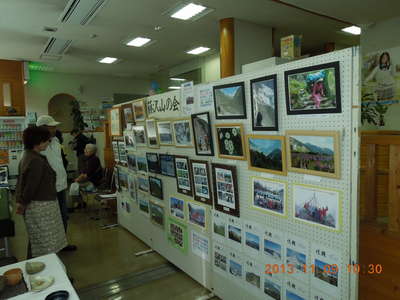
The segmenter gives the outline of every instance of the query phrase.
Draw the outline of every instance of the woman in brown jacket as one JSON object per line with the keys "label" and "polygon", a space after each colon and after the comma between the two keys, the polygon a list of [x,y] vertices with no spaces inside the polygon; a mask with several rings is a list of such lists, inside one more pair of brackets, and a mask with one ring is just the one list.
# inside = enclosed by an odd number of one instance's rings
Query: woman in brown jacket
{"label": "woman in brown jacket", "polygon": [[[23,140],[25,148],[24,154],[19,165],[19,176],[16,188],[16,199],[18,204],[17,213],[23,214],[28,234],[31,251],[31,256],[35,257],[59,251],[67,246],[67,242],[57,199],[56,186],[56,174],[49,164],[45,156],[41,155],[40,152],[46,149],[50,141],[50,133],[46,128],[33,126],[24,130],[23,135]],[[29,249],[28,256],[30,256]]]}

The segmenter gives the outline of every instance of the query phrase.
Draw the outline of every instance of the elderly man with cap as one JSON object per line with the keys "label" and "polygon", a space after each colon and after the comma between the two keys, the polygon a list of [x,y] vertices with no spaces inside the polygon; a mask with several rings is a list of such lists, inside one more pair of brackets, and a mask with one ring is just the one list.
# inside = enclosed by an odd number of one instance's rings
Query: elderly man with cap
{"label": "elderly man with cap", "polygon": [[[51,135],[51,141],[49,145],[46,150],[41,152],[47,159],[51,167],[56,173],[56,186],[57,196],[63,221],[65,231],[67,231],[68,211],[66,201],[67,178],[67,174],[65,169],[63,163],[61,152],[61,146],[59,142],[57,137],[55,136],[57,127],[55,127],[61,123],[55,121],[51,116],[45,115],[41,115],[37,120],[36,125],[45,127],[50,131]],[[78,248],[74,245],[68,245],[62,251],[74,251]]]}

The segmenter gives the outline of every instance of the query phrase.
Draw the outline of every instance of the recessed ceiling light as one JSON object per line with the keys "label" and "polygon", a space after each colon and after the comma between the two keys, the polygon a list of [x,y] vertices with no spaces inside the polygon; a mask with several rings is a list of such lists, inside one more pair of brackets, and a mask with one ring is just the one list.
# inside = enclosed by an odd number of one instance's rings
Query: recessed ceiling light
{"label": "recessed ceiling light", "polygon": [[357,26],[351,26],[349,27],[348,27],[341,29],[342,31],[355,35],[360,35],[361,33],[361,28]]}
{"label": "recessed ceiling light", "polygon": [[186,81],[186,79],[182,78],[170,78],[170,80],[175,81]]}
{"label": "recessed ceiling light", "polygon": [[143,37],[136,37],[136,38],[126,43],[127,46],[141,47],[150,42],[151,40],[151,39]]}
{"label": "recessed ceiling light", "polygon": [[198,47],[196,48],[191,50],[186,52],[186,53],[196,55],[206,52],[210,50],[210,48],[206,47]]}
{"label": "recessed ceiling light", "polygon": [[173,90],[181,89],[181,87],[177,86],[171,86],[167,88]]}
{"label": "recessed ceiling light", "polygon": [[172,14],[171,17],[174,18],[183,20],[187,20],[199,14],[208,8],[206,7],[201,5],[193,4],[195,3],[190,3],[182,7],[177,11]]}
{"label": "recessed ceiling light", "polygon": [[111,64],[117,61],[119,59],[112,57],[106,57],[99,59],[98,62],[107,64]]}

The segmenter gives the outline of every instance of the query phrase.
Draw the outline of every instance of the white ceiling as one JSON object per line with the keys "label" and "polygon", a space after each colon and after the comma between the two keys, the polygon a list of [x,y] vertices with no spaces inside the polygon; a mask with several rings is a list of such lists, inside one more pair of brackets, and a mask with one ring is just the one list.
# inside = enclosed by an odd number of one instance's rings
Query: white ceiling
{"label": "white ceiling", "polygon": [[[176,4],[178,0],[110,0],[88,26],[62,24],[57,21],[68,0],[0,0],[0,7],[0,58],[9,59],[22,59],[32,61],[40,61],[39,57],[49,36],[74,40],[62,61],[49,63],[53,71],[59,72],[139,77],[146,78],[162,69],[177,65],[193,58],[184,51],[199,45],[209,46],[216,52],[219,47],[219,36],[218,21],[223,18],[232,17],[258,24],[277,28],[277,39],[287,34],[295,33],[303,35],[303,49],[308,50],[318,48],[326,42],[334,42],[344,45],[353,45],[359,43],[357,38],[338,32],[345,24],[317,16],[268,0],[202,0],[201,3],[216,10],[195,22],[186,22],[169,18],[161,14]],[[293,4],[355,23],[368,23],[392,17],[398,9],[378,9],[378,3],[384,7],[391,2],[392,6],[400,6],[400,1],[382,0],[337,0],[333,1],[301,0],[285,0]],[[139,35],[151,37],[157,41],[153,44],[142,48],[127,47],[122,44],[122,40]],[[104,56],[113,56],[123,59],[120,63],[113,65],[97,64],[96,59]],[[56,33],[43,32],[43,26],[53,26],[59,28]],[[164,27],[161,31],[154,31],[155,24]],[[96,34],[97,38],[91,39],[90,34]]]}

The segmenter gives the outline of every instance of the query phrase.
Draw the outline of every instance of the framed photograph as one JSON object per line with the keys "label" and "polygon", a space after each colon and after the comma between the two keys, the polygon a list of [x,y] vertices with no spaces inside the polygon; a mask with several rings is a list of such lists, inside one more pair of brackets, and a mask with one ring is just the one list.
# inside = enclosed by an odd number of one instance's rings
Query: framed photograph
{"label": "framed photograph", "polygon": [[293,210],[295,219],[312,225],[335,231],[340,231],[341,223],[341,194],[338,190],[321,188],[314,186],[298,184],[293,184]]}
{"label": "framed photograph", "polygon": [[239,83],[226,84],[213,87],[214,100],[215,112],[216,119],[246,119],[246,112],[245,89],[244,82],[237,82]]}
{"label": "framed photograph", "polygon": [[137,122],[145,121],[146,117],[145,100],[143,99],[135,101],[132,104],[134,116],[134,120]]}
{"label": "framed photograph", "polygon": [[139,192],[137,194],[139,206],[139,211],[143,213],[148,216],[150,214],[149,201],[146,194]]}
{"label": "framed photograph", "polygon": [[157,153],[146,153],[147,163],[148,168],[148,172],[159,174],[161,173],[160,169],[160,165],[159,158]]}
{"label": "framed photograph", "polygon": [[137,171],[136,157],[137,156],[131,153],[128,153],[127,156],[127,160],[128,168],[133,171]]}
{"label": "framed photograph", "polygon": [[250,80],[251,92],[252,123],[252,129],[255,131],[278,131],[278,114],[277,91],[277,74],[256,79]]}
{"label": "framed photograph", "polygon": [[146,173],[148,172],[147,159],[146,157],[138,156],[136,157],[137,167],[138,172]]}
{"label": "framed photograph", "polygon": [[149,191],[149,184],[148,177],[139,175],[137,178],[138,180],[138,189],[143,192],[148,193]]}
{"label": "framed photograph", "polygon": [[136,145],[132,130],[125,130],[124,132],[124,136],[125,146],[127,149],[136,150]]}
{"label": "framed photograph", "polygon": [[163,200],[163,191],[162,180],[158,178],[151,176],[148,177],[149,181],[149,190],[151,195],[161,200]]}
{"label": "framed photograph", "polygon": [[288,168],[289,171],[301,173],[332,178],[340,178],[340,156],[339,133],[335,131],[287,131]]}
{"label": "framed photograph", "polygon": [[187,203],[188,207],[188,222],[191,224],[201,227],[202,229],[206,229],[206,207],[196,204],[192,202],[188,201]]}
{"label": "framed photograph", "polygon": [[110,128],[111,136],[122,136],[122,131],[121,113],[121,109],[120,107],[116,107],[111,109],[110,110]]}
{"label": "framed photograph", "polygon": [[208,161],[192,160],[190,162],[193,180],[194,194],[194,198],[198,201],[212,206],[212,194],[209,173]]}
{"label": "framed photograph", "polygon": [[147,141],[145,127],[144,125],[136,125],[138,126],[133,126],[132,129],[133,133],[134,141],[137,147],[141,146],[142,147],[147,147]]}
{"label": "framed photograph", "polygon": [[246,160],[246,156],[244,148],[245,143],[244,138],[244,133],[243,124],[215,124],[218,147],[218,157],[223,158],[241,160]]}
{"label": "framed photograph", "polygon": [[280,216],[286,216],[287,187],[286,183],[281,181],[263,178],[264,177],[251,177],[251,183],[252,197],[250,197],[251,204],[251,208],[267,213],[271,213]]}
{"label": "framed photograph", "polygon": [[9,172],[8,170],[8,166],[0,166],[0,185],[4,185],[8,184],[8,176]]}
{"label": "framed photograph", "polygon": [[152,223],[161,227],[162,228],[164,228],[164,207],[150,201],[150,219]]}
{"label": "framed photograph", "polygon": [[162,175],[172,177],[176,177],[175,161],[175,157],[174,155],[164,154],[159,154],[160,167]]}
{"label": "framed photograph", "polygon": [[119,191],[121,191],[121,188],[119,180],[119,169],[118,167],[114,167],[113,178],[114,176],[115,184],[115,188]]}
{"label": "framed photograph", "polygon": [[159,139],[159,144],[162,146],[173,146],[174,144],[172,129],[171,122],[169,121],[158,121],[157,124],[157,128]]}
{"label": "framed photograph", "polygon": [[118,163],[119,161],[119,156],[118,141],[113,140],[112,143],[112,147],[114,159],[114,161]]}
{"label": "framed photograph", "polygon": [[128,174],[124,171],[120,169],[118,173],[119,178],[118,179],[118,180],[120,187],[124,189],[124,190],[128,190]]}
{"label": "framed photograph", "polygon": [[238,191],[237,178],[236,167],[222,164],[217,164],[213,163],[212,168],[213,182],[215,199],[214,204],[215,209],[224,213],[232,215],[240,218],[239,201],[239,195]]}
{"label": "framed photograph", "polygon": [[118,141],[119,158],[119,163],[123,164],[127,164],[127,153],[124,141]]}
{"label": "framed photograph", "polygon": [[286,160],[285,136],[254,135],[247,135],[247,147],[248,167],[250,170],[270,173],[280,175],[287,175]]}
{"label": "framed photograph", "polygon": [[191,174],[189,166],[189,161],[188,157],[184,156],[175,156],[176,175],[177,183],[177,191],[188,196],[192,196],[193,194],[192,185]]}
{"label": "framed photograph", "polygon": [[131,103],[127,104],[125,104],[121,106],[122,112],[122,126],[123,128],[127,128],[127,125],[130,124],[134,124],[134,121],[133,108]]}
{"label": "framed photograph", "polygon": [[183,119],[185,120],[178,120],[172,121],[172,122],[175,144],[176,147],[188,148],[192,148],[193,147],[192,136],[192,130],[190,121],[187,119]]}
{"label": "framed photograph", "polygon": [[191,116],[194,136],[196,154],[200,156],[214,156],[214,152],[213,141],[210,122],[209,112],[194,114]]}
{"label": "framed photograph", "polygon": [[148,146],[150,148],[159,148],[159,143],[157,131],[156,121],[153,119],[149,119],[145,121],[147,122],[146,123],[147,136]]}
{"label": "framed photograph", "polygon": [[183,220],[185,220],[185,201],[177,198],[175,197],[170,197],[170,215],[176,218]]}
{"label": "framed photograph", "polygon": [[340,79],[340,69],[339,62],[333,62],[294,70],[286,71],[285,74],[285,83],[287,115],[310,114],[317,114],[338,113],[342,113],[341,102]]}

